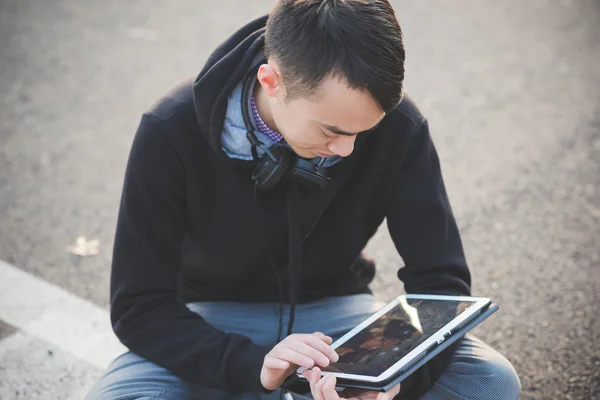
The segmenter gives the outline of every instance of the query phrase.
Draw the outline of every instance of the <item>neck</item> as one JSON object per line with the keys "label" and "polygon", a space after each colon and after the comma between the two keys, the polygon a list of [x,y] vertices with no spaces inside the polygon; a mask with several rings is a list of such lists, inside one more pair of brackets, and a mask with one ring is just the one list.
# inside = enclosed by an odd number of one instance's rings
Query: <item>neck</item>
{"label": "neck", "polygon": [[279,130],[274,120],[269,99],[261,85],[260,82],[257,82],[254,88],[254,92],[256,107],[259,114],[262,119],[268,127],[278,133],[282,134]]}

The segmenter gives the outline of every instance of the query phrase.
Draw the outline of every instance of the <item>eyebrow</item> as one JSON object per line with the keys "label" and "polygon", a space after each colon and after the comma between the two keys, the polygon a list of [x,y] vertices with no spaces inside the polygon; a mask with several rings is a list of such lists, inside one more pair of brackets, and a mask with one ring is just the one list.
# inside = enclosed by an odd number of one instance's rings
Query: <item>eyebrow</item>
{"label": "eyebrow", "polygon": [[330,131],[336,134],[346,136],[355,136],[361,133],[372,131],[379,127],[382,124],[384,117],[377,124],[371,128],[367,130],[356,133],[352,133],[346,132],[336,126],[332,126],[325,124],[319,124],[324,127]]}

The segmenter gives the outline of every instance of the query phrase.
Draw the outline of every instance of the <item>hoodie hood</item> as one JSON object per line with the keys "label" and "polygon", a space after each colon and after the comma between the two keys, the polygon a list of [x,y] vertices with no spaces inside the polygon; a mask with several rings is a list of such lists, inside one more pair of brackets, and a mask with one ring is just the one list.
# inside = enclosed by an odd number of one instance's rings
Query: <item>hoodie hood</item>
{"label": "hoodie hood", "polygon": [[193,94],[194,106],[197,120],[201,129],[212,149],[223,159],[243,165],[250,162],[232,159],[223,151],[221,139],[227,108],[228,97],[236,87],[247,75],[255,58],[263,50],[265,27],[268,16],[264,16],[253,21],[239,30],[215,50],[208,59],[204,67],[194,82]]}

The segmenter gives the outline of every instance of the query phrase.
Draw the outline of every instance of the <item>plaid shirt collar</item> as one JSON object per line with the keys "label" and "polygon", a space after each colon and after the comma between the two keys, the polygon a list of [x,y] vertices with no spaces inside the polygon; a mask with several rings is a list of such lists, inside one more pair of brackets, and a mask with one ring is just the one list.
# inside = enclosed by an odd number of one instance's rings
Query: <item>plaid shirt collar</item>
{"label": "plaid shirt collar", "polygon": [[282,135],[269,127],[264,121],[259,114],[257,108],[254,93],[254,84],[252,87],[252,94],[250,100],[251,107],[252,111],[258,130],[268,136],[272,140],[276,143],[283,142],[284,140]]}

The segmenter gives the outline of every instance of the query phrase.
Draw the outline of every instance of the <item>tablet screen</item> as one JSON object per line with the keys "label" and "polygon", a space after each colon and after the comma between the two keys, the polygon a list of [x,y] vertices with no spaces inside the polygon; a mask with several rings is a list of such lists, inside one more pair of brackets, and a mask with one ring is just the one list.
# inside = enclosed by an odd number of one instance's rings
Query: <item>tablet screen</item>
{"label": "tablet screen", "polygon": [[340,357],[338,362],[330,364],[324,371],[371,376],[375,377],[381,374],[455,318],[475,303],[470,301],[459,301],[420,299],[409,299],[397,305],[361,331],[335,349]]}

